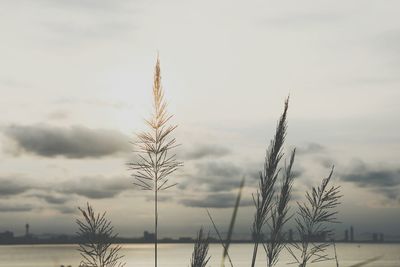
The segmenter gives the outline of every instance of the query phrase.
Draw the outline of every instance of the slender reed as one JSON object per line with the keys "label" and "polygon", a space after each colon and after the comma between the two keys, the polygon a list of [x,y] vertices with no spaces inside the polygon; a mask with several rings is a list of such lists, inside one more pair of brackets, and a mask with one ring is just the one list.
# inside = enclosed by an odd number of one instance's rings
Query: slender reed
{"label": "slender reed", "polygon": [[[306,203],[298,203],[299,211],[296,219],[296,225],[297,231],[300,237],[300,242],[291,244],[291,246],[287,246],[288,250],[300,267],[306,267],[308,261],[312,263],[321,261],[330,260],[326,252],[327,247],[331,244],[327,243],[316,243],[314,238],[323,237],[328,237],[333,232],[329,225],[332,223],[337,223],[336,214],[338,213],[336,209],[339,204],[340,194],[340,186],[335,186],[327,187],[330,181],[333,173],[333,167],[328,177],[322,180],[321,186],[313,187],[311,193],[307,192],[306,195]],[[296,257],[295,250],[299,251],[301,255]]]}
{"label": "slender reed", "polygon": [[236,200],[234,210],[231,219],[227,235],[226,242],[224,248],[223,254],[221,262],[221,267],[224,267],[225,265],[225,258],[227,257],[232,236],[233,232],[234,226],[236,219],[242,193],[242,190],[244,186],[245,182],[245,178],[243,178],[241,182]]}
{"label": "slender reed", "polygon": [[105,214],[95,214],[91,205],[88,202],[86,209],[79,208],[83,216],[83,220],[77,219],[76,222],[80,228],[77,233],[80,241],[78,250],[83,258],[79,266],[82,267],[120,267],[125,266],[125,263],[121,263],[120,260],[123,256],[119,255],[121,247],[120,245],[114,245],[116,239],[118,234],[113,234],[113,228],[110,221],[106,219]]}
{"label": "slender reed", "polygon": [[210,259],[210,256],[208,256],[209,244],[209,235],[206,237],[203,236],[203,229],[202,227],[198,233],[197,238],[195,242],[190,265],[192,267],[205,267]]}
{"label": "slender reed", "polygon": [[233,232],[238,210],[240,205],[240,201],[242,193],[243,188],[245,183],[245,178],[243,178],[241,182],[236,200],[229,227],[226,240],[224,242],[216,225],[209,211],[207,210],[206,210],[209,217],[217,234],[218,237],[223,248],[223,254],[221,260],[221,267],[225,267],[225,261],[226,257],[227,257],[231,266],[232,267],[233,267],[233,263],[230,257],[229,252],[229,247],[230,245]]}
{"label": "slender reed", "polygon": [[334,253],[336,265],[336,267],[339,267],[339,263],[338,258],[336,247],[336,243],[337,242],[333,241]]}
{"label": "slender reed", "polygon": [[233,263],[230,257],[228,250],[226,248],[225,244],[219,231],[217,226],[214,221],[208,209],[206,209],[208,216],[213,225],[214,229],[215,230],[219,240],[225,252],[226,250],[227,252],[227,254],[226,254],[230,263],[231,267],[233,267]]}
{"label": "slender reed", "polygon": [[278,258],[281,251],[284,247],[284,239],[283,228],[286,223],[290,218],[292,216],[288,216],[289,206],[288,206],[291,196],[292,186],[294,178],[292,171],[292,167],[294,162],[295,156],[295,148],[292,152],[290,160],[289,165],[285,167],[285,171],[283,177],[283,179],[279,196],[276,197],[276,203],[272,209],[271,216],[271,223],[268,222],[271,233],[270,239],[268,243],[264,244],[264,246],[267,256],[267,263],[268,267],[272,267],[278,262]]}
{"label": "slender reed", "polygon": [[176,185],[177,183],[169,184],[169,176],[177,170],[183,164],[176,160],[176,154],[171,154],[171,150],[177,146],[175,138],[171,136],[177,125],[169,125],[169,121],[173,117],[167,113],[166,109],[167,105],[164,99],[164,95],[161,84],[161,79],[160,62],[157,57],[154,76],[153,91],[153,97],[154,113],[150,119],[145,121],[150,129],[137,135],[137,141],[133,143],[136,147],[135,151],[139,159],[135,162],[128,163],[129,168],[134,171],[133,176],[135,180],[133,184],[143,190],[149,190],[154,192],[154,225],[155,237],[154,241],[155,263],[155,267],[157,267],[158,235],[158,197],[159,191],[168,189]]}
{"label": "slender reed", "polygon": [[279,172],[278,166],[283,154],[282,149],[286,135],[287,125],[287,120],[286,122],[289,98],[287,98],[284,105],[284,110],[278,122],[274,138],[271,142],[266,152],[264,167],[263,171],[259,175],[259,187],[255,195],[253,198],[256,210],[252,227],[252,233],[254,240],[254,246],[251,266],[254,267],[255,265],[259,243],[263,242],[262,237],[262,230],[268,219],[268,215],[271,210],[273,201],[274,192],[274,188]]}

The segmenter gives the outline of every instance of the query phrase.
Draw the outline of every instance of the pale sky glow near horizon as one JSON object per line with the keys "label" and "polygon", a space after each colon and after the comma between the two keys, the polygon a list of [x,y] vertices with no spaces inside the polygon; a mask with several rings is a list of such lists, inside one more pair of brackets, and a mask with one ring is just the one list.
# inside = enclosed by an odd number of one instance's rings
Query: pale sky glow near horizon
{"label": "pale sky glow near horizon", "polygon": [[298,152],[295,163],[296,177],[291,213],[296,211],[295,201],[301,201],[305,191],[328,175],[331,167],[335,164],[334,183],[341,186],[343,197],[338,217],[342,223],[335,226],[338,238],[342,237],[344,229],[353,225],[359,238],[368,238],[372,232],[382,232],[388,237],[400,239],[400,90],[400,36],[399,1],[224,1],[161,1],[53,0],[21,1],[2,0],[0,7],[0,232],[8,230],[23,235],[25,223],[29,223],[33,233],[74,233],[77,229],[74,221],[79,215],[76,208],[90,202],[97,211],[106,211],[121,236],[140,236],[144,230],[152,231],[153,217],[152,194],[135,189],[126,163],[134,158],[131,143],[135,133],[147,129],[144,120],[152,111],[151,88],[157,53],[160,57],[163,87],[173,121],[179,125],[175,135],[181,146],[177,149],[178,157],[185,165],[171,179],[180,184],[162,194],[160,206],[160,236],[194,236],[200,226],[211,227],[205,210],[207,206],[223,231],[227,228],[241,177],[246,176],[246,184],[235,230],[237,238],[249,235],[254,211],[251,195],[256,190],[257,173],[261,170],[266,149],[272,137],[286,97],[290,94],[286,155],[295,146]]}

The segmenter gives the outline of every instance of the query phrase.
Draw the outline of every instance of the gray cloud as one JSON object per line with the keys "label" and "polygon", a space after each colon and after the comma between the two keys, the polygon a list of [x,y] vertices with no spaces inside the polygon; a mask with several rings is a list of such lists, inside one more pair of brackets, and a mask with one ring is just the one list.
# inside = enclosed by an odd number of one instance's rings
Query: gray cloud
{"label": "gray cloud", "polygon": [[[220,193],[216,194],[209,194],[202,198],[198,199],[183,199],[179,202],[185,206],[191,207],[212,208],[232,208],[234,207],[237,196],[236,194],[232,193]],[[250,200],[242,199],[240,203],[240,206],[248,206],[253,205],[253,202]]]}
{"label": "gray cloud", "polygon": [[221,177],[236,177],[243,173],[242,169],[236,165],[228,162],[209,162],[205,163],[200,163],[196,165],[199,171],[199,175],[209,176],[216,177],[214,176]]}
{"label": "gray cloud", "polygon": [[64,195],[56,195],[48,193],[36,193],[29,196],[35,197],[39,199],[43,199],[45,201],[50,204],[63,204],[70,200],[71,198],[71,197]]}
{"label": "gray cloud", "polygon": [[122,192],[133,188],[133,186],[129,186],[129,182],[128,178],[105,178],[100,176],[98,177],[84,177],[76,181],[67,181],[61,184],[57,192],[68,195],[73,194],[93,199],[99,199],[110,198],[114,197],[118,195]]}
{"label": "gray cloud", "polygon": [[0,177],[0,197],[4,197],[17,195],[23,193],[27,191],[31,188],[28,184],[25,183],[20,181],[17,177],[12,178],[8,177]]}
{"label": "gray cloud", "polygon": [[30,190],[34,191],[23,196],[38,198],[43,200],[49,204],[64,204],[70,200],[73,199],[74,195],[95,199],[99,199],[115,197],[124,191],[135,188],[130,185],[130,181],[128,177],[112,177],[108,178],[101,176],[91,177],[83,177],[76,180],[67,180],[62,182],[43,185],[31,185],[25,182],[25,179],[16,178],[12,179],[8,177],[0,177],[0,197],[7,197],[19,195],[26,193]]}
{"label": "gray cloud", "polygon": [[231,151],[227,148],[214,144],[215,145],[207,144],[201,144],[203,145],[198,145],[194,148],[183,155],[185,159],[190,160],[196,160],[208,157],[222,157],[228,155]]}
{"label": "gray cloud", "polygon": [[99,129],[95,130],[84,127],[78,126],[67,128],[55,127],[43,125],[24,126],[14,125],[3,129],[4,134],[15,141],[20,150],[29,152],[44,157],[50,157],[63,156],[69,158],[103,157],[121,152],[128,152],[130,148],[127,137],[119,132],[110,130]]}
{"label": "gray cloud", "polygon": [[389,187],[396,186],[400,185],[400,170],[365,170],[360,172],[346,174],[341,177],[344,181],[352,182],[362,187],[369,187],[373,188],[380,187]]}
{"label": "gray cloud", "polygon": [[230,191],[239,187],[241,178],[244,174],[244,171],[233,163],[225,162],[208,162],[204,163],[200,163],[196,164],[196,172],[188,177],[185,181],[179,183],[178,187],[181,189],[191,188],[202,191],[207,192],[211,192]]}
{"label": "gray cloud", "polygon": [[78,214],[78,209],[74,207],[66,206],[63,205],[54,207],[53,208],[63,214]]}
{"label": "gray cloud", "polygon": [[0,212],[24,212],[31,211],[35,208],[32,206],[27,204],[23,205],[15,204],[16,205],[0,204]]}
{"label": "gray cloud", "polygon": [[392,168],[373,168],[361,162],[359,165],[355,167],[349,172],[341,175],[341,180],[353,183],[361,187],[367,188],[383,194],[386,198],[391,199],[397,199],[400,192],[400,169]]}

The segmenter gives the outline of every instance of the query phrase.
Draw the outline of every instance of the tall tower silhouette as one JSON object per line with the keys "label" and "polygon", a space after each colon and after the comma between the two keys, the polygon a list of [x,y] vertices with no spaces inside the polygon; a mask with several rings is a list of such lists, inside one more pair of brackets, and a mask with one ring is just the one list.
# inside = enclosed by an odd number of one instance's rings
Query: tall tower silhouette
{"label": "tall tower silhouette", "polygon": [[27,238],[29,235],[29,225],[28,222],[25,226],[26,230],[25,235]]}

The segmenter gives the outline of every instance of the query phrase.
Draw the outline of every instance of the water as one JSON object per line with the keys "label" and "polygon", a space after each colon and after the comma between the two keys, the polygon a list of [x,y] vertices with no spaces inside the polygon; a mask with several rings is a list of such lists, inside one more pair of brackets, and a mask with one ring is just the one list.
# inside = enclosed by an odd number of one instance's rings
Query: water
{"label": "water", "polygon": [[[58,267],[61,265],[77,267],[80,261],[80,255],[76,250],[77,246],[73,245],[15,245],[13,246],[0,246],[0,267]],[[337,244],[337,251],[339,259],[340,267],[346,267],[364,260],[378,256],[383,256],[380,260],[365,266],[372,267],[400,267],[400,244]],[[193,244],[159,244],[159,267],[188,267],[193,247]],[[139,267],[154,266],[153,261],[153,246],[150,244],[125,244],[121,252],[125,255],[125,260],[128,267]],[[232,244],[230,248],[230,254],[235,267],[249,267],[252,253],[252,245],[248,244]],[[211,260],[209,266],[220,266],[220,262],[222,251],[221,246],[216,244],[212,244],[210,250]],[[292,266],[296,267],[298,265],[286,265],[293,260],[285,250],[281,255],[279,264],[276,266]],[[310,265],[317,267],[325,267],[329,266],[336,267],[335,261],[324,262]],[[265,257],[261,250],[258,257],[258,262],[257,266],[266,266],[263,264]],[[333,254],[333,247],[329,252]]]}

